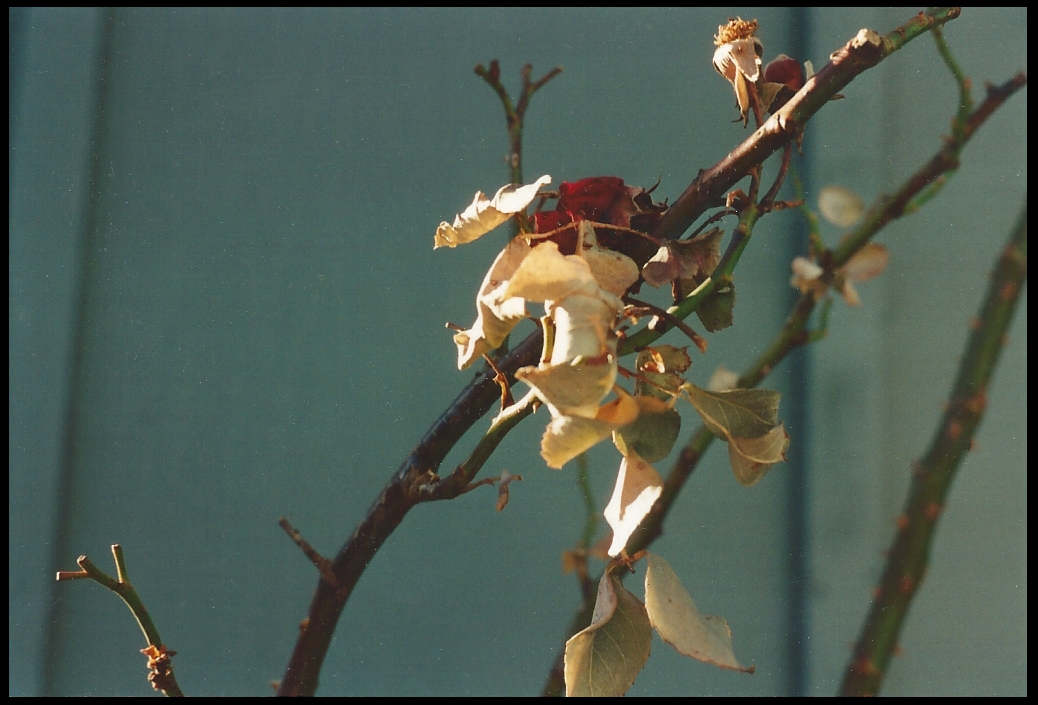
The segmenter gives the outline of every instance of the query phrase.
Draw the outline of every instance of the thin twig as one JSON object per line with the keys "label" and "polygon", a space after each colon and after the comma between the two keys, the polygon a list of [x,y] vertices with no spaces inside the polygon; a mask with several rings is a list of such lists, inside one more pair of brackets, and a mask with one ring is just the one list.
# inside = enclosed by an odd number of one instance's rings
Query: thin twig
{"label": "thin twig", "polygon": [[332,562],[323,556],[317,551],[306,541],[298,530],[288,521],[286,517],[281,517],[278,522],[279,525],[299,548],[310,561],[315,565],[323,579],[333,586],[336,584],[336,578],[331,568]]}
{"label": "thin twig", "polygon": [[123,551],[119,544],[113,544],[111,548],[118,578],[113,578],[102,571],[85,556],[80,556],[77,561],[81,571],[59,571],[56,577],[58,581],[85,579],[93,580],[120,597],[131,611],[143,633],[148,644],[147,648],[141,650],[148,658],[147,665],[149,669],[148,680],[154,689],[170,697],[183,697],[183,693],[177,683],[172,670],[171,658],[177,653],[168,649],[163,643],[155,625],[134,587],[129,582]]}
{"label": "thin twig", "polygon": [[[698,334],[691,326],[681,319],[675,316],[666,310],[628,295],[624,297],[626,301],[666,321],[686,335],[696,346],[701,353],[705,353],[707,349],[708,341]],[[649,328],[654,330],[655,326],[650,323]]]}

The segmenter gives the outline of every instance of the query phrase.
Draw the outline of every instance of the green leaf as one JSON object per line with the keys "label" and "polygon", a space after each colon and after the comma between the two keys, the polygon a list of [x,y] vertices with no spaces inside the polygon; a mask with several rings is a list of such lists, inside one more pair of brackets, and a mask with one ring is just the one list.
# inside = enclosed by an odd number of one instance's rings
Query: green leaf
{"label": "green leaf", "polygon": [[681,387],[697,411],[714,434],[726,440],[734,438],[757,438],[770,432],[777,424],[777,412],[780,395],[776,391],[759,389],[738,389],[721,392],[712,392],[688,383]]}
{"label": "green leaf", "polygon": [[725,619],[718,615],[705,615],[699,612],[691,597],[667,562],[659,556],[649,553],[645,581],[645,606],[652,625],[664,640],[681,654],[728,669],[752,673],[755,667],[743,668],[733,653],[731,631]]}
{"label": "green leaf", "polygon": [[665,458],[669,455],[677,439],[681,425],[681,418],[679,413],[672,408],[660,413],[643,413],[634,421],[616,432],[621,438],[626,447],[631,449],[648,462],[652,463]]}
{"label": "green leaf", "polygon": [[715,332],[731,326],[733,322],[735,298],[735,292],[734,285],[730,283],[719,284],[717,290],[700,305],[696,313],[708,332]]}
{"label": "green leaf", "polygon": [[566,642],[564,670],[567,696],[621,696],[627,691],[646,662],[650,652],[652,630],[645,606],[633,595],[624,589],[618,580],[607,570],[601,579],[591,625]]}

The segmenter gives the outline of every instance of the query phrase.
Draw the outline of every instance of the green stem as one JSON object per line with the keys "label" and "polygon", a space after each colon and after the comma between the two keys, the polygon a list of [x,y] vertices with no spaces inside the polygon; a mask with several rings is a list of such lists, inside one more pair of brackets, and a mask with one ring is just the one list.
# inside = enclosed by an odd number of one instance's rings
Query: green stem
{"label": "green stem", "polygon": [[57,580],[91,579],[120,597],[130,610],[137,622],[148,644],[157,653],[162,652],[164,664],[160,675],[154,669],[149,676],[154,688],[171,697],[183,697],[183,693],[180,689],[173,675],[169,659],[173,652],[169,652],[164,646],[160,635],[150,615],[136,591],[129,581],[123,551],[119,543],[111,546],[118,578],[113,578],[100,569],[85,556],[80,556],[77,562],[82,570],[73,572],[60,570],[57,574]]}
{"label": "green stem", "polygon": [[969,449],[988,403],[987,389],[1004,346],[1006,335],[1026,280],[1027,248],[1027,210],[1025,205],[1006,247],[1000,255],[974,330],[969,338],[947,408],[924,457],[914,468],[912,484],[904,512],[898,520],[898,529],[873,603],[845,673],[840,695],[876,695],[880,689],[911,603],[924,577],[935,532],[958,468]]}

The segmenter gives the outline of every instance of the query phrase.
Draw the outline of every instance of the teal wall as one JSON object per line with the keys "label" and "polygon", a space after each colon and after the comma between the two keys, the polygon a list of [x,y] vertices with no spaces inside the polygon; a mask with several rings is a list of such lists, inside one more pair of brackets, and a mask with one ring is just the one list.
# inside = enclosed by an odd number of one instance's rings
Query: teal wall
{"label": "teal wall", "polygon": [[[912,10],[734,10],[115,10],[23,10],[10,12],[10,694],[125,695],[146,693],[140,633],[120,601],[95,585],[52,583],[83,552],[107,569],[109,544],[124,545],[132,578],[176,656],[177,677],[188,694],[263,695],[282,673],[317,579],[313,568],[275,524],[285,514],[322,553],[334,554],[402,459],[464,383],[445,322],[470,323],[476,289],[504,236],[451,251],[431,250],[434,227],[466,205],[476,189],[491,192],[506,181],[504,121],[496,98],[471,69],[496,57],[513,92],[522,63],[566,69],[533,100],[526,132],[525,175],[551,174],[555,182],[612,174],[671,199],[747,134],[733,119],[733,96],[709,65],[715,26],[736,14],[761,20],[766,57],[806,44],[816,67],[863,25],[886,32],[914,14]],[[767,384],[781,391],[801,462],[779,467],[749,491],[735,483],[722,452],[714,450],[691,479],[657,546],[704,609],[727,616],[739,657],[758,666],[752,678],[685,661],[659,641],[631,694],[832,694],[863,616],[907,486],[909,462],[926,448],[992,263],[1026,194],[1026,93],[998,114],[965,152],[962,169],[931,207],[883,232],[893,263],[881,279],[861,286],[863,309],[835,308],[830,336],[793,367],[778,368]],[[492,490],[415,509],[372,562],[345,609],[322,674],[321,694],[529,694],[538,692],[579,598],[574,580],[560,572],[560,554],[579,540],[583,515],[573,467],[549,471],[536,453],[544,412],[509,436],[486,470],[523,474],[506,511],[494,513]],[[926,584],[911,615],[885,693],[910,695],[1026,693],[1026,294],[990,396],[990,412],[952,494]],[[897,184],[936,150],[954,108],[955,88],[925,37],[850,86],[808,129],[806,169],[811,187],[842,182],[870,200]],[[737,274],[736,326],[714,336],[692,375],[703,382],[717,363],[741,370],[780,327],[790,300],[788,263],[796,251],[797,219],[778,214],[763,220]],[[975,86],[1026,69],[1026,10],[981,9],[964,13],[946,33]],[[604,447],[591,453],[592,485],[602,507],[612,487],[619,455]]]}

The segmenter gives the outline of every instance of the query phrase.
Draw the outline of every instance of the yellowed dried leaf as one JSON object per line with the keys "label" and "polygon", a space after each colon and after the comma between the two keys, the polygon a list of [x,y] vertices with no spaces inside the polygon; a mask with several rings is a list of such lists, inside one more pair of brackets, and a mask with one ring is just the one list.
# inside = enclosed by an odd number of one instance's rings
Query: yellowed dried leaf
{"label": "yellowed dried leaf", "polygon": [[599,408],[595,418],[587,418],[576,416],[556,416],[548,425],[542,438],[541,454],[550,468],[559,469],[567,462],[608,437],[616,430],[634,421],[640,412],[636,400],[620,387],[616,387],[617,399]]}
{"label": "yellowed dried leaf", "polygon": [[705,615],[700,613],[690,595],[667,562],[659,556],[649,553],[645,579],[645,605],[651,624],[665,641],[683,655],[728,669],[752,673],[754,669],[743,667],[733,653],[731,631],[725,619],[718,615]]}
{"label": "yellowed dried leaf", "polygon": [[575,293],[594,295],[599,288],[587,262],[573,254],[568,256],[560,254],[557,244],[549,241],[537,244],[513,275],[502,293],[502,297],[521,297],[531,301],[540,302],[560,300]]}
{"label": "yellowed dried leaf", "polygon": [[553,417],[568,416],[579,416],[591,420],[597,416],[600,404],[614,386],[617,370],[615,355],[609,355],[595,360],[579,359],[575,361],[538,367],[524,367],[516,371],[516,378],[533,388],[538,397],[548,405]]}
{"label": "yellowed dried leaf", "polygon": [[533,200],[541,186],[551,183],[551,176],[545,175],[532,184],[522,186],[510,184],[499,189],[493,198],[489,199],[481,192],[477,192],[471,205],[456,216],[453,223],[441,222],[434,237],[434,249],[445,246],[452,248],[475,240],[506,221],[517,213],[525,209]]}

